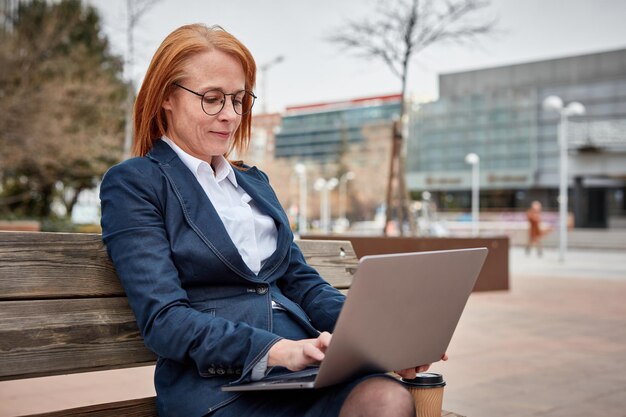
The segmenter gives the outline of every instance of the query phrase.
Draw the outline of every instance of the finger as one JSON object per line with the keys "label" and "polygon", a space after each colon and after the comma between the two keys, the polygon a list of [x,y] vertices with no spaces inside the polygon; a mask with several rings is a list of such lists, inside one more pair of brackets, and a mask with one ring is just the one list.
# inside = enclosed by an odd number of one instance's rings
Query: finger
{"label": "finger", "polygon": [[412,379],[416,377],[416,369],[414,368],[408,368],[410,369],[405,369],[398,371],[394,371],[403,378],[408,379]]}
{"label": "finger", "polygon": [[319,348],[324,348],[324,349],[329,346],[332,336],[329,332],[322,332],[318,337],[317,339]]}
{"label": "finger", "polygon": [[428,365],[422,365],[416,368],[417,373],[420,373],[427,372],[430,367],[430,364],[426,364]]}
{"label": "finger", "polygon": [[303,352],[304,356],[311,359],[315,362],[321,362],[324,358],[324,352],[312,344],[311,344],[306,343],[303,347]]}
{"label": "finger", "polygon": [[447,354],[447,353],[448,352],[444,353],[441,359],[443,361],[447,361],[449,358]]}

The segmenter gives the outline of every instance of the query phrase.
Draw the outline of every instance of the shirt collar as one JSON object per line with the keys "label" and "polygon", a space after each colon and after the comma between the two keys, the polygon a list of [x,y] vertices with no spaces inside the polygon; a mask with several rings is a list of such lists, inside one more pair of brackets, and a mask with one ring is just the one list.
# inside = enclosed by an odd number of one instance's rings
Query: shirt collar
{"label": "shirt collar", "polygon": [[201,167],[206,167],[210,173],[210,174],[215,176],[215,179],[218,183],[227,178],[236,187],[238,187],[236,177],[233,168],[223,155],[214,156],[212,162],[215,167],[215,171],[212,165],[205,161],[195,157],[187,153],[174,143],[174,141],[164,135],[161,139],[173,149],[182,161],[196,176],[200,175]]}

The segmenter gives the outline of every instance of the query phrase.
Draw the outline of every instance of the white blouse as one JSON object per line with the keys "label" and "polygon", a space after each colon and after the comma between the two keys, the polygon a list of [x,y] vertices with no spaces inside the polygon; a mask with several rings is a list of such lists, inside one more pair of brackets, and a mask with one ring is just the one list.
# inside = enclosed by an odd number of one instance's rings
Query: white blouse
{"label": "white blouse", "polygon": [[270,257],[276,249],[277,241],[277,230],[273,219],[260,211],[250,196],[237,183],[233,167],[223,156],[213,158],[214,168],[208,163],[188,154],[179,147],[170,139],[163,135],[162,140],[170,146],[194,175],[216,210],[224,225],[227,232],[247,266],[257,275],[266,259]]}

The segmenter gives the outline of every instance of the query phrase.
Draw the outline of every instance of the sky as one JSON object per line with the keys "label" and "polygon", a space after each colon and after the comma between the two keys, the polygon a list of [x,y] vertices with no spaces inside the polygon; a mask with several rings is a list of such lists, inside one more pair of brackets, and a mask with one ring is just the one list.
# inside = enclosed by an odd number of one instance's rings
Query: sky
{"label": "sky", "polygon": [[[193,23],[218,24],[240,39],[251,51],[260,67],[282,56],[283,61],[272,65],[264,74],[258,73],[255,92],[259,98],[256,105],[267,111],[282,111],[288,106],[345,100],[400,92],[400,81],[382,62],[362,59],[324,40],[345,22],[375,16],[377,0],[158,0],[142,17],[134,29],[135,49],[133,77],[139,85],[154,52],[160,43],[171,31],[184,24]],[[408,92],[419,101],[435,100],[438,95],[438,74],[492,67],[573,55],[626,48],[626,0],[492,0],[483,16],[497,19],[497,34],[483,39],[473,46],[433,45],[417,55],[411,63],[408,81]],[[126,0],[85,0],[101,11],[104,31],[111,41],[114,53],[126,54]]]}

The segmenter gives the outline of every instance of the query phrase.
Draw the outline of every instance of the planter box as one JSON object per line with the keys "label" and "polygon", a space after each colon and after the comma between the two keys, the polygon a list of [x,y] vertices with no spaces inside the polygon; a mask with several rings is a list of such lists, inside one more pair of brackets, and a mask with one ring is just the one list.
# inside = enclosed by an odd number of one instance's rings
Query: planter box
{"label": "planter box", "polygon": [[475,237],[445,237],[441,238],[429,237],[418,238],[412,237],[353,236],[347,235],[304,235],[301,239],[330,240],[350,240],[356,253],[359,258],[366,255],[379,254],[413,252],[480,247],[487,247],[489,252],[482,270],[473,291],[492,291],[509,289],[509,238],[505,236]]}

